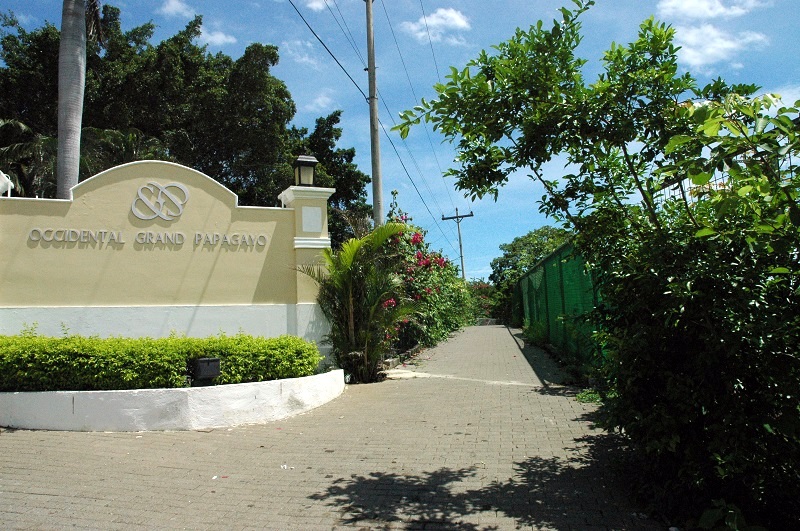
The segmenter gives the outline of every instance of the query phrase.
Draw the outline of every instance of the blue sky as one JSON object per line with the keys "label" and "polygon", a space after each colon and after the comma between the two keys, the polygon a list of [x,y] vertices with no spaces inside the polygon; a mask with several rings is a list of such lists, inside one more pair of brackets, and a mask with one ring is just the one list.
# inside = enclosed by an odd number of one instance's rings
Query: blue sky
{"label": "blue sky", "polygon": [[[729,82],[756,83],[765,91],[782,93],[785,102],[800,99],[800,31],[796,26],[800,9],[797,0],[601,0],[583,17],[584,39],[580,52],[587,60],[587,81],[596,78],[600,58],[611,42],[627,43],[635,39],[640,22],[652,15],[676,28],[682,68],[693,73],[702,83],[719,76]],[[359,169],[371,173],[368,105],[359,91],[311,33],[288,0],[119,0],[107,3],[121,7],[123,30],[151,21],[157,25],[154,43],[175,34],[196,14],[204,15],[202,40],[210,51],[238,57],[249,43],[259,42],[278,45],[281,61],[272,73],[287,84],[297,107],[295,125],[313,128],[314,120],[337,109],[343,110],[341,147],[356,147]],[[434,97],[432,86],[447,74],[451,65],[460,68],[483,49],[508,39],[517,27],[527,28],[541,18],[548,23],[569,0],[506,0],[494,3],[483,0],[374,0],[374,11],[381,121],[390,130],[400,111],[413,107],[422,98]],[[415,223],[428,230],[428,240],[458,264],[458,242],[455,223],[440,218],[471,211],[475,214],[461,223],[467,278],[489,278],[490,263],[500,253],[498,246],[550,222],[538,213],[536,201],[544,191],[524,174],[515,175],[501,191],[497,202],[487,199],[472,203],[455,190],[453,182],[441,176],[454,159],[453,149],[437,133],[418,126],[404,143],[396,133],[389,133],[400,157],[385,135],[380,138],[385,210],[393,190],[398,190],[400,206],[412,215]],[[367,90],[364,0],[293,0],[300,12],[366,94]],[[47,21],[59,26],[62,0],[3,0],[0,10],[12,10],[25,27],[32,30]],[[562,169],[556,162],[547,168],[549,177],[557,178]]]}

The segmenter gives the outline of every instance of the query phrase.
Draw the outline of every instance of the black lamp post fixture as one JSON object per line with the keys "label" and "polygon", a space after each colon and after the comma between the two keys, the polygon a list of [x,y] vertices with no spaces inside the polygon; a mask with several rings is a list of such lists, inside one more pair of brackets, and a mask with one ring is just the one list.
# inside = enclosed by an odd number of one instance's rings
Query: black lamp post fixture
{"label": "black lamp post fixture", "polygon": [[314,182],[314,169],[318,162],[314,156],[304,155],[299,155],[294,163],[295,186],[313,186]]}

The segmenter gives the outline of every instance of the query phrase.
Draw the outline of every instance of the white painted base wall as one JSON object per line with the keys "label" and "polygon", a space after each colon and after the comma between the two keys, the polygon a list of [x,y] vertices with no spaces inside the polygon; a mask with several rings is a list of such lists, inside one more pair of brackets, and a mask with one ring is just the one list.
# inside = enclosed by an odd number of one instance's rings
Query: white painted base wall
{"label": "white painted base wall", "polygon": [[329,330],[329,326],[317,303],[301,304],[233,305],[205,306],[138,306],[116,307],[8,307],[0,308],[0,335],[17,335],[26,327],[36,326],[39,335],[61,337],[65,328],[71,333],[85,335],[139,337],[166,337],[173,333],[194,337],[205,337],[225,333],[231,335],[241,332],[257,336],[274,337],[285,334],[298,336],[319,345]]}
{"label": "white painted base wall", "polygon": [[343,392],[345,386],[343,370],[333,371],[308,377],[253,383],[174,389],[151,389],[120,391],[77,391],[14,393],[0,393],[0,426],[12,428],[72,431],[152,431],[193,430],[262,423],[281,419],[311,410],[336,398]]}

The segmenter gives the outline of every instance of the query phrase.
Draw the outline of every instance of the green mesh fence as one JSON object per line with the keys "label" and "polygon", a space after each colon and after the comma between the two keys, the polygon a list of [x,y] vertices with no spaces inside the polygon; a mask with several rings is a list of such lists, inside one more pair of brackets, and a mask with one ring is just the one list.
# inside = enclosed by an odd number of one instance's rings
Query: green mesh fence
{"label": "green mesh fence", "polygon": [[513,312],[515,324],[526,324],[529,328],[528,334],[536,343],[552,346],[566,364],[589,367],[596,346],[591,338],[592,328],[584,316],[595,307],[596,297],[590,275],[586,270],[584,260],[575,254],[571,244],[565,244],[538,263],[519,282],[516,289]]}

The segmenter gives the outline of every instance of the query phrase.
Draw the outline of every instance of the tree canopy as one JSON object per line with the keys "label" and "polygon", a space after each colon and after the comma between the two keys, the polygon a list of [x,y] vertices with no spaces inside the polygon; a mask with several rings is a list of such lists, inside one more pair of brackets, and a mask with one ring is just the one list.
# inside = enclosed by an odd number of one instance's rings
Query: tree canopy
{"label": "tree canopy", "polygon": [[[341,135],[340,110],[319,119],[313,132],[289,126],[297,109],[285,84],[270,72],[280,59],[277,46],[252,43],[237,60],[221,53],[213,54],[197,43],[203,18],[197,16],[181,31],[156,45],[151,42],[155,26],[151,23],[123,31],[118,8],[105,4],[102,17],[103,44],[88,43],[84,127],[97,133],[106,132],[104,142],[88,142],[96,148],[113,140],[116,164],[123,155],[143,157],[148,154],[167,158],[206,173],[237,193],[241,205],[278,206],[278,194],[293,182],[292,162],[298,154],[314,154],[320,160],[318,184],[337,188],[332,204],[338,209],[364,209],[368,177],[353,164],[355,150],[336,147]],[[10,127],[0,128],[0,148],[56,138],[58,29],[49,24],[27,32],[10,13],[2,16],[0,83],[0,118],[26,125],[25,131]],[[35,190],[20,186],[21,193],[47,195],[51,190],[43,176],[30,177],[31,161],[23,157],[10,162],[5,151],[6,163],[15,174],[25,174],[29,184],[37,181],[41,185]],[[113,163],[100,157],[92,161],[92,146],[83,146],[81,165],[81,180]],[[335,236],[345,230],[343,221],[334,231]],[[141,149],[144,144],[160,149]]]}
{"label": "tree canopy", "polygon": [[543,226],[524,235],[513,239],[510,243],[500,245],[501,256],[493,259],[490,264],[492,272],[488,279],[494,284],[497,291],[497,299],[494,311],[496,317],[502,318],[506,322],[511,322],[511,305],[514,289],[521,277],[537,263],[570,239],[571,233],[565,229],[548,226]]}
{"label": "tree canopy", "polygon": [[[574,231],[574,245],[591,268],[601,302],[590,317],[603,355],[598,359],[605,388],[602,416],[605,427],[623,431],[640,461],[639,491],[664,512],[710,528],[727,522],[744,528],[743,519],[776,528],[797,527],[800,510],[800,401],[796,392],[800,381],[800,212],[800,174],[800,102],[786,105],[770,94],[754,98],[755,85],[729,85],[719,79],[702,88],[690,74],[679,72],[674,29],[651,19],[642,22],[637,39],[627,45],[613,44],[602,59],[602,72],[592,84],[584,81],[584,60],[575,54],[581,39],[580,17],[594,2],[579,0],[548,27],[542,21],[481,54],[462,70],[452,69],[447,82],[436,86],[437,98],[402,113],[401,134],[424,119],[458,147],[458,165],[451,170],[458,187],[475,197],[496,195],[512,173],[525,171],[545,188],[539,209]],[[546,174],[544,164],[558,156],[567,162],[563,174]]]}

